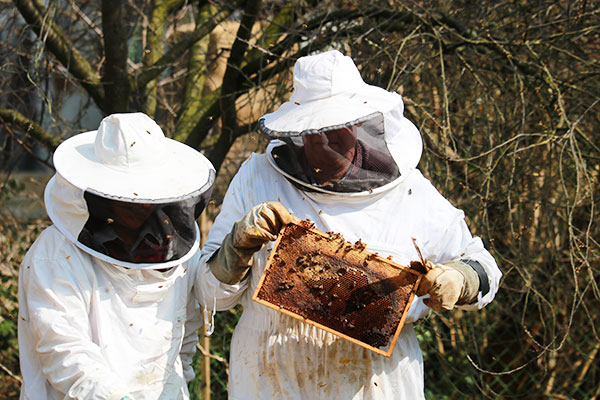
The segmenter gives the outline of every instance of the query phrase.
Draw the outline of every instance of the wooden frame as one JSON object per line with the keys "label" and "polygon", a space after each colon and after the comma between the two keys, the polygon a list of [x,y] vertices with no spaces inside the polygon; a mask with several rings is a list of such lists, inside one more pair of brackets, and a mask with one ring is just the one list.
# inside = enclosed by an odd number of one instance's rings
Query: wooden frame
{"label": "wooden frame", "polygon": [[[314,228],[314,224],[309,221],[299,221],[284,226],[279,234],[259,282],[256,288],[252,299],[257,302],[291,317],[317,327],[376,353],[389,357],[392,352],[399,334],[403,326],[410,306],[422,277],[421,273],[407,266],[401,265],[366,250],[360,241],[354,244],[344,241],[341,235],[333,233],[324,233]],[[296,312],[288,310],[279,304],[275,304],[261,297],[261,291],[273,268],[277,268],[275,260],[280,249],[281,243],[284,237],[289,237],[293,235],[286,235],[286,228],[290,232],[298,226],[308,233],[312,233],[323,239],[327,240],[327,244],[338,243],[344,246],[352,246],[355,254],[360,254],[365,260],[361,267],[365,269],[371,268],[366,261],[375,260],[378,266],[384,265],[399,271],[397,277],[405,273],[414,274],[408,278],[415,281],[410,284],[402,287],[404,291],[402,295],[406,297],[406,291],[410,290],[408,297],[402,300],[403,306],[398,324],[393,335],[386,346],[377,347],[318,322]],[[345,252],[339,259],[345,259]],[[373,286],[373,282],[369,282],[367,286]],[[292,285],[290,291],[295,290]],[[359,264],[354,264],[356,268]]]}

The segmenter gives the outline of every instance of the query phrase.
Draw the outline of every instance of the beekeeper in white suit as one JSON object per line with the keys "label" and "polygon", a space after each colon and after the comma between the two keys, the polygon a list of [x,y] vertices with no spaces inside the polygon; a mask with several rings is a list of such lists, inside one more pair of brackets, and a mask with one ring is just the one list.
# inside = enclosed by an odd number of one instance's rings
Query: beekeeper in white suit
{"label": "beekeeper in white suit", "polygon": [[[453,207],[416,168],[422,151],[420,134],[414,125],[403,116],[402,96],[364,83],[352,60],[336,50],[300,58],[294,66],[294,90],[290,100],[259,120],[259,128],[271,141],[265,154],[253,154],[242,166],[232,181],[202,252],[201,284],[208,298],[213,298],[218,311],[242,303],[243,312],[232,337],[229,378],[229,391],[231,399],[424,399],[423,361],[412,323],[432,308],[436,310],[479,309],[491,301],[496,293],[501,273],[480,239],[472,237],[465,223],[463,212]],[[406,265],[419,258],[412,241],[414,236],[431,268],[425,277],[402,330],[390,359],[252,301],[252,297],[280,227],[291,220],[292,215],[300,219],[311,219],[319,230],[339,232],[350,242],[361,240],[369,250],[384,256],[391,255],[396,262]]]}
{"label": "beekeeper in white suit", "polygon": [[196,332],[202,322],[197,308],[195,282],[199,254],[199,233],[196,220],[206,203],[213,185],[215,173],[209,161],[194,149],[165,137],[160,127],[144,113],[113,114],[102,120],[98,130],[76,135],[62,143],[56,150],[53,158],[56,172],[45,189],[45,206],[54,225],[44,230],[25,256],[19,271],[19,324],[18,329],[22,378],[21,399],[43,400],[66,399],[185,399],[189,397],[187,383],[195,376],[190,365],[197,341]]}

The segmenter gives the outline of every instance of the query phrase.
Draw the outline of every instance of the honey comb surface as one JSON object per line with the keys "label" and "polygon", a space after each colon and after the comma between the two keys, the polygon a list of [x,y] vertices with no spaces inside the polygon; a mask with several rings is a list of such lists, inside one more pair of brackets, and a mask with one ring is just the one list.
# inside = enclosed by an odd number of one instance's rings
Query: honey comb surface
{"label": "honey comb surface", "polygon": [[310,323],[314,323],[342,337],[349,338],[358,344],[368,348],[376,349],[390,346],[390,352],[415,290],[420,274],[367,251],[360,241],[354,244],[345,241],[340,235],[323,233],[313,228],[309,222],[303,221],[298,224],[290,224],[284,228],[277,242],[255,294],[255,300]]}

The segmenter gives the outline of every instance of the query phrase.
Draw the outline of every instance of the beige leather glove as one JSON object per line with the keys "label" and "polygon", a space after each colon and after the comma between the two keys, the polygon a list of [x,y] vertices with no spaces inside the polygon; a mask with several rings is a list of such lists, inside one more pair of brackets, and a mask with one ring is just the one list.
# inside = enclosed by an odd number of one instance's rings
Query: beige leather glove
{"label": "beige leather glove", "polygon": [[423,300],[425,304],[436,311],[452,310],[455,305],[472,304],[477,298],[479,290],[479,278],[476,271],[469,265],[461,261],[450,261],[443,264],[434,264],[427,262],[425,268],[427,271],[422,279],[416,294],[422,296],[428,293],[430,298]]}
{"label": "beige leather glove", "polygon": [[227,284],[237,284],[245,278],[252,264],[252,255],[261,248],[263,244],[276,239],[282,227],[293,220],[294,218],[283,205],[277,202],[265,202],[253,207],[243,218],[235,223],[230,233],[226,235],[220,247],[209,259],[208,264],[214,276],[220,281]]}

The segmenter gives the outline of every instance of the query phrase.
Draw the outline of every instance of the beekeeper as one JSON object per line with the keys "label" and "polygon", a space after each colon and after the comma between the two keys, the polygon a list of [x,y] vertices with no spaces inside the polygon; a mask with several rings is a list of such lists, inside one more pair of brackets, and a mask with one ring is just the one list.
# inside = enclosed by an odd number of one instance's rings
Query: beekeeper
{"label": "beekeeper", "polygon": [[53,159],[56,172],[45,188],[45,206],[53,225],[44,230],[26,254],[19,271],[19,319],[18,330],[22,378],[21,399],[185,399],[189,397],[187,383],[195,376],[190,365],[197,340],[196,332],[202,323],[195,298],[194,284],[199,256],[199,231],[195,220],[204,208],[213,185],[215,173],[211,163],[202,155],[190,147],[165,137],[160,127],[144,113],[113,114],[103,119],[98,130],[79,134],[65,141],[56,149]]}
{"label": "beekeeper", "polygon": [[[271,140],[265,154],[253,154],[242,166],[232,181],[223,202],[222,209],[210,231],[201,256],[203,279],[198,280],[219,311],[242,303],[243,312],[232,337],[229,376],[229,393],[231,399],[424,399],[423,361],[412,323],[427,313],[430,307],[436,310],[450,310],[456,307],[472,310],[480,309],[493,300],[502,273],[480,239],[472,236],[464,220],[463,212],[453,207],[416,168],[422,151],[420,134],[414,125],[403,116],[403,103],[400,95],[364,83],[353,61],[336,50],[298,59],[294,68],[294,90],[289,101],[259,120],[259,129]],[[279,229],[293,218],[310,219],[323,232],[339,232],[350,242],[361,240],[371,250],[405,265],[419,259],[411,238],[415,239],[432,268],[425,277],[390,358],[385,357],[251,300]]]}

